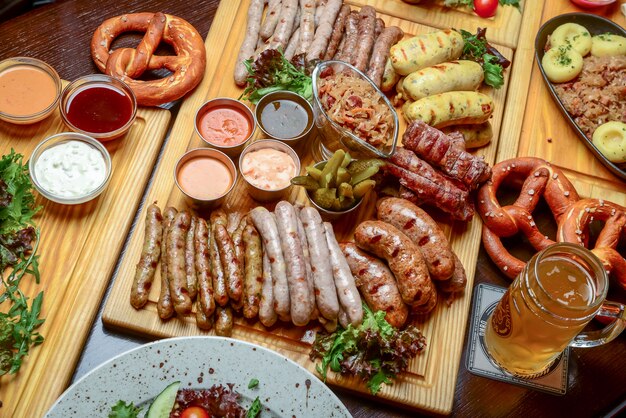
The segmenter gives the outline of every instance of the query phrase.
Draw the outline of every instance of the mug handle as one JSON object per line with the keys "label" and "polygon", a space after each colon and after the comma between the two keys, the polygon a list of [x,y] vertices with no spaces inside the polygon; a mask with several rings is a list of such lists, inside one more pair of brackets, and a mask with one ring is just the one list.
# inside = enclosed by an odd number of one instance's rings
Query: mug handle
{"label": "mug handle", "polygon": [[608,325],[600,330],[585,332],[581,333],[573,339],[569,346],[574,347],[584,347],[582,348],[595,347],[610,342],[620,334],[626,327],[626,308],[623,304],[609,301],[605,301],[596,315],[605,318],[615,319]]}

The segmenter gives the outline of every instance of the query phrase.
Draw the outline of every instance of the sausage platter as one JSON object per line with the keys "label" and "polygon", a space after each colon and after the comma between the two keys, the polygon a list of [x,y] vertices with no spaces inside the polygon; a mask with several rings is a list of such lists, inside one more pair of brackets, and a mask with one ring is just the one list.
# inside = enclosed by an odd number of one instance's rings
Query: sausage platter
{"label": "sausage platter", "polygon": [[[438,413],[451,412],[454,391],[470,304],[474,270],[480,243],[481,221],[476,217],[468,224],[454,223],[439,215],[437,219],[468,273],[468,282],[465,293],[450,306],[442,302],[429,317],[418,320],[417,324],[429,343],[425,351],[411,362],[408,373],[402,374],[393,385],[383,387],[377,397],[393,402]],[[217,97],[240,97],[242,90],[235,85],[232,75],[238,50],[244,36],[245,26],[233,22],[245,22],[249,1],[221,2],[206,43],[207,65],[203,81],[184,102],[152,184],[138,219],[144,220],[146,207],[156,200],[160,207],[170,206],[185,208],[184,197],[174,184],[173,174],[176,161],[185,151],[202,146],[202,142],[194,130],[195,111],[207,100]],[[140,220],[131,236],[103,314],[103,320],[107,326],[136,334],[163,338],[164,337],[207,334],[198,329],[193,316],[161,322],[156,312],[159,289],[157,276],[151,290],[148,304],[136,311],[127,301],[143,239],[143,229]],[[240,318],[235,321],[233,337],[265,346],[281,353],[313,372],[316,364],[308,358],[314,327],[296,327],[290,324],[277,324],[269,330],[257,322],[249,322]],[[490,121],[493,126],[494,136],[491,143],[478,151],[490,164],[494,162],[508,86],[509,71],[505,71],[505,86],[498,90],[482,89],[493,97],[495,111]],[[334,227],[339,241],[351,241],[354,228],[361,222],[374,217],[376,197],[371,193],[356,212],[344,216]],[[262,204],[253,200],[246,191],[244,181],[240,179],[222,207],[227,211],[246,211]],[[388,15],[378,9],[378,16],[384,20],[387,26],[395,25],[401,28],[407,37],[423,33],[432,32],[435,28]],[[328,383],[365,394],[369,391],[358,379],[329,375]],[[313,163],[310,141],[294,147],[300,156],[303,167]],[[300,188],[292,188],[287,199],[293,203],[309,204],[305,191]],[[509,48],[496,45],[505,56],[512,57],[513,51]],[[406,123],[402,120],[400,124],[400,135],[406,130]],[[468,30],[474,30],[463,22],[463,27]],[[267,208],[272,210],[275,204],[267,204]],[[254,137],[262,138],[260,130]]]}

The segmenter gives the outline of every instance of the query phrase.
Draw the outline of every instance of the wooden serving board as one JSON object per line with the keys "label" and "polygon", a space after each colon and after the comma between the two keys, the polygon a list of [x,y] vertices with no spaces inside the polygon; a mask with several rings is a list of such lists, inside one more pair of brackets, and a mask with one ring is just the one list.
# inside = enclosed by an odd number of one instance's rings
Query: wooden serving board
{"label": "wooden serving board", "polygon": [[[0,400],[2,404],[0,415],[8,417],[40,417],[68,385],[109,281],[164,139],[171,114],[168,110],[140,108],[131,130],[124,137],[105,144],[111,155],[113,171],[109,185],[99,197],[88,203],[73,206],[57,204],[38,195],[37,202],[43,208],[34,220],[41,231],[41,241],[39,246],[41,283],[36,285],[30,278],[24,278],[21,287],[26,295],[33,297],[40,291],[44,291],[42,316],[47,319],[38,331],[45,336],[45,342],[40,346],[32,348],[17,376],[0,376]],[[0,122],[0,155],[8,154],[12,148],[23,155],[26,162],[38,143],[48,136],[68,130],[57,111],[39,124],[21,126]]]}
{"label": "wooden serving board", "polygon": [[[448,413],[452,410],[453,396],[467,321],[476,260],[480,244],[481,221],[477,216],[468,224],[445,222],[440,223],[450,238],[453,247],[464,264],[468,277],[467,292],[450,306],[442,302],[430,316],[419,320],[418,324],[427,338],[429,348],[410,364],[409,372],[402,374],[392,386],[384,386],[377,397],[393,402],[438,413]],[[239,97],[242,91],[235,85],[232,77],[236,56],[244,35],[249,0],[222,1],[206,41],[207,66],[203,82],[184,103],[172,129],[171,135],[174,140],[168,142],[145,203],[157,202],[161,208],[171,205],[181,209],[186,206],[182,195],[174,184],[173,172],[177,160],[186,150],[202,146],[202,142],[194,130],[194,114],[203,102],[216,97]],[[130,238],[103,314],[103,321],[107,326],[128,332],[156,337],[165,337],[208,334],[196,328],[195,317],[177,318],[164,322],[159,319],[156,310],[160,281],[157,273],[147,306],[137,311],[129,304],[129,296],[137,261],[141,251],[144,227],[141,220]],[[238,319],[232,337],[263,345],[281,353],[314,372],[315,364],[308,359],[313,327],[303,328],[283,324],[267,329],[257,323]],[[479,151],[490,163],[494,162],[509,81],[503,88],[494,92],[488,91],[494,98],[496,110],[491,122],[495,133],[492,143]],[[373,216],[375,197],[370,195],[359,211],[336,222],[334,226],[340,240],[350,240],[354,228],[359,222]],[[240,180],[225,204],[225,210],[246,211],[260,204],[249,198],[242,180]],[[408,35],[430,32],[434,28],[382,13],[378,15],[388,24],[400,26]],[[368,395],[366,387],[359,380],[330,376],[329,383]],[[313,162],[309,144],[298,148],[303,167]],[[306,195],[301,188],[294,188],[288,199],[293,202],[307,203]],[[476,27],[458,22],[453,26],[474,31]],[[512,56],[513,51],[506,47],[498,47],[507,56]],[[140,219],[144,219],[146,210],[141,210]],[[402,121],[401,133],[407,125]],[[271,210],[274,205],[266,205]]]}

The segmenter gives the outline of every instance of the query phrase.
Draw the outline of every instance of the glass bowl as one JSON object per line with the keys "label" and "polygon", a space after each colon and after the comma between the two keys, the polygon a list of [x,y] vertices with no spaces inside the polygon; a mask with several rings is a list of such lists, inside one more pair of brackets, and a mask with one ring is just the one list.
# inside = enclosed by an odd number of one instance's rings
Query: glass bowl
{"label": "glass bowl", "polygon": [[[110,154],[100,142],[86,135],[72,132],[66,132],[50,136],[37,145],[29,159],[29,173],[35,189],[44,197],[55,202],[68,205],[73,205],[87,202],[95,198],[105,190],[111,178],[112,166]],[[62,192],[51,190],[50,183],[55,176],[60,185],[64,182],[64,172],[74,169],[80,170],[77,177],[86,178],[83,170],[86,160],[92,161],[98,154],[102,157],[105,172],[100,183],[94,188],[80,192],[73,192],[71,196],[69,191]],[[71,152],[67,152],[60,157],[62,162],[57,161],[54,168],[60,168],[62,172],[55,171],[53,175],[49,171],[43,172],[44,162],[38,163],[44,153],[58,146],[65,145],[73,141],[89,146],[99,153],[86,156]]]}
{"label": "glass bowl", "polygon": [[[395,151],[398,139],[399,123],[397,113],[385,94],[363,73],[353,66],[342,61],[329,60],[318,63],[314,69],[312,75],[313,103],[315,115],[315,122],[320,134],[320,138],[323,149],[322,155],[328,157],[337,150],[341,148],[348,151],[357,158],[389,158]],[[366,81],[383,100],[383,104],[390,110],[393,120],[394,127],[392,132],[387,139],[386,144],[379,149],[373,146],[354,134],[349,130],[339,125],[329,117],[323,107],[318,94],[320,79],[328,69],[333,69],[335,73],[345,71]]]}
{"label": "glass bowl", "polygon": [[[34,112],[29,114],[23,110],[19,112],[10,112],[10,103],[4,103],[0,104],[0,120],[16,124],[30,124],[38,122],[49,116],[55,109],[61,95],[62,86],[60,77],[54,69],[46,63],[40,60],[28,57],[15,57],[0,61],[0,78],[2,78],[20,67],[30,68],[32,70],[43,72],[51,78],[52,84],[46,87],[52,98],[48,97],[45,102],[35,107]],[[22,93],[30,98],[42,94],[44,89],[30,85],[20,89]],[[8,98],[13,96],[17,92],[14,90],[5,92],[4,88],[0,88],[0,97]],[[14,77],[6,84],[11,85],[24,81],[22,77]]]}
{"label": "glass bowl", "polygon": [[[102,74],[92,74],[77,79],[71,83],[63,90],[59,104],[61,116],[66,125],[73,131],[84,134],[103,142],[118,138],[126,134],[133,124],[136,117],[137,109],[137,103],[135,95],[127,84],[115,78]],[[115,91],[115,92],[124,96],[130,101],[130,114],[124,124],[115,129],[103,132],[92,132],[76,126],[68,119],[68,110],[73,100],[75,100],[78,94],[85,92],[92,88],[102,88]],[[101,121],[106,118],[115,117],[112,113],[119,110],[119,103],[106,102],[116,95],[109,98],[94,96],[86,101],[95,105],[91,110],[100,114],[95,117],[90,115],[91,121]]]}

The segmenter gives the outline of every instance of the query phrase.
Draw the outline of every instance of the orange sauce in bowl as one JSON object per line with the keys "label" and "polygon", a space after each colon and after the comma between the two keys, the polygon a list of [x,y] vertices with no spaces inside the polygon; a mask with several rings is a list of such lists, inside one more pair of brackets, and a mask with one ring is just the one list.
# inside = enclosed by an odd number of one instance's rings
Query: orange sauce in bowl
{"label": "orange sauce in bowl", "polygon": [[226,164],[214,158],[201,156],[190,159],[182,164],[178,170],[177,175],[177,179],[178,183],[185,193],[194,198],[201,200],[210,200],[219,198],[227,192],[233,183],[233,176]]}
{"label": "orange sauce in bowl", "polygon": [[27,116],[36,114],[43,111],[55,102],[57,94],[57,87],[54,79],[45,71],[36,67],[28,65],[16,65],[8,68],[0,73],[0,112],[13,116]]}
{"label": "orange sauce in bowl", "polygon": [[245,141],[251,134],[251,122],[243,112],[235,107],[224,106],[212,108],[203,113],[198,121],[198,131],[204,139],[214,145],[227,147],[239,145]]}

